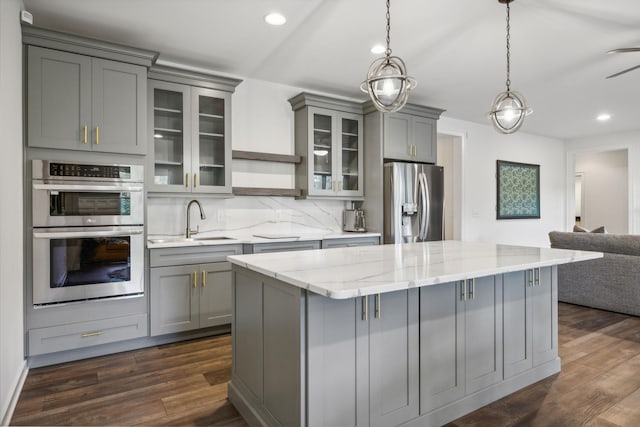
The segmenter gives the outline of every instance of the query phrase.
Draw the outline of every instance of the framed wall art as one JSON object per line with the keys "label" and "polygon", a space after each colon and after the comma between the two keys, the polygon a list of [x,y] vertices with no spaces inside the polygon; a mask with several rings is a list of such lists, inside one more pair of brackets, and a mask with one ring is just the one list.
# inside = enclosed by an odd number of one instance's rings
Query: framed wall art
{"label": "framed wall art", "polygon": [[497,180],[497,219],[523,219],[540,218],[540,167],[539,165],[497,160],[496,176]]}

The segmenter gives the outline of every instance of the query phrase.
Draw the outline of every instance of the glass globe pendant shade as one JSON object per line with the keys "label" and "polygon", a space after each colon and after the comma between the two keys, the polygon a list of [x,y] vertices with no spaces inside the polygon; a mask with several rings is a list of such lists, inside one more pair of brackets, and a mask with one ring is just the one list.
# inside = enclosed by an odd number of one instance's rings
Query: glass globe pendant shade
{"label": "glass globe pendant shade", "polygon": [[386,112],[394,112],[399,110],[406,104],[408,97],[408,92],[412,89],[416,87],[417,83],[415,79],[406,75],[406,67],[403,61],[399,57],[391,56],[386,56],[377,59],[373,62],[368,71],[367,80],[362,83],[360,87],[363,92],[368,93],[376,108],[381,111]]}
{"label": "glass globe pendant shade", "polygon": [[526,102],[523,95],[517,92],[508,90],[497,95],[493,103],[489,116],[495,128],[502,133],[509,134],[517,131],[523,124],[525,116],[531,114],[532,110],[526,106]]}

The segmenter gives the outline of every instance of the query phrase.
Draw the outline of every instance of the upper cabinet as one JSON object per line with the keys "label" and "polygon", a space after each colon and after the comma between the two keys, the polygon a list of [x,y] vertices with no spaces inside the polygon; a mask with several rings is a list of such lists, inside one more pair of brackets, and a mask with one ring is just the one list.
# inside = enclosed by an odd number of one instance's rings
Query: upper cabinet
{"label": "upper cabinet", "polygon": [[23,27],[23,40],[27,47],[27,146],[33,147],[131,154],[146,154],[146,82],[147,68],[155,57],[155,53],[138,50],[36,28]]}
{"label": "upper cabinet", "polygon": [[408,104],[399,112],[391,113],[382,113],[375,109],[369,101],[364,108],[367,125],[367,130],[372,129],[366,140],[376,143],[382,142],[382,157],[386,160],[396,160],[436,164],[437,157],[437,121],[443,110]]}
{"label": "upper cabinet", "polygon": [[156,66],[149,71],[149,118],[150,122],[149,175],[149,191],[156,192],[187,193],[231,193],[231,96],[240,80],[221,78],[172,68]]}
{"label": "upper cabinet", "polygon": [[303,157],[303,161],[296,166],[296,187],[301,189],[303,196],[339,198],[356,200],[363,198],[363,120],[361,104],[306,93],[302,93],[288,100],[295,113],[295,152]]}

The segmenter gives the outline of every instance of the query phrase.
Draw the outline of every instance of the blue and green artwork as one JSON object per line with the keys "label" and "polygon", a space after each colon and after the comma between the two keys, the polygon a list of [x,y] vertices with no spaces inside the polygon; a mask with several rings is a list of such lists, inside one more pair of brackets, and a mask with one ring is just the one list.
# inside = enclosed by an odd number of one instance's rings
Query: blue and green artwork
{"label": "blue and green artwork", "polygon": [[497,163],[497,219],[511,219],[540,218],[540,166],[538,165],[520,163],[498,160]]}

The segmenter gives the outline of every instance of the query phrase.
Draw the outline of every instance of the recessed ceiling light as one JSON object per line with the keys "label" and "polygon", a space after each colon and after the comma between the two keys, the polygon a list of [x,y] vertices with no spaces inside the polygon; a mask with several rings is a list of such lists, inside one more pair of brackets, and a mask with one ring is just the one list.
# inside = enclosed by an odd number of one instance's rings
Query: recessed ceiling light
{"label": "recessed ceiling light", "polygon": [[611,115],[607,113],[601,113],[603,114],[599,114],[596,119],[601,122],[608,121],[611,117]]}
{"label": "recessed ceiling light", "polygon": [[380,54],[384,53],[386,49],[384,45],[380,44],[376,44],[370,49],[371,53],[376,54]]}
{"label": "recessed ceiling light", "polygon": [[266,22],[271,25],[278,26],[282,25],[286,23],[286,17],[279,13],[275,12],[269,14],[265,16],[265,22]]}

